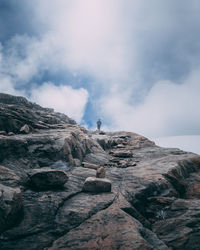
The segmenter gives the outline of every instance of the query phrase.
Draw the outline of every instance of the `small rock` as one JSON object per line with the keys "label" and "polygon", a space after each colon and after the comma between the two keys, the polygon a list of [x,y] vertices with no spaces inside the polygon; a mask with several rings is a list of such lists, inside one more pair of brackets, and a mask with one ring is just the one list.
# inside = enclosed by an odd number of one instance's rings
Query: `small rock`
{"label": "small rock", "polygon": [[99,133],[100,135],[104,135],[107,134],[103,131],[100,131]]}
{"label": "small rock", "polygon": [[65,171],[52,169],[46,168],[42,168],[44,169],[34,169],[30,174],[29,172],[29,177],[30,179],[28,184],[33,188],[39,190],[48,190],[54,188],[58,188],[63,187],[63,185],[67,182],[68,178],[68,177]]}
{"label": "small rock", "polygon": [[0,135],[7,135],[6,131],[0,131]]}
{"label": "small rock", "polygon": [[114,147],[118,148],[124,148],[126,147],[122,144],[119,144]]}
{"label": "small rock", "polygon": [[15,172],[5,167],[0,165],[0,180],[1,184],[2,184],[14,187],[18,185],[20,181],[20,177],[19,177],[14,173]]}
{"label": "small rock", "polygon": [[30,129],[28,125],[26,123],[22,128],[21,126],[20,132],[26,134],[28,134],[30,131]]}
{"label": "small rock", "polygon": [[88,192],[100,193],[101,192],[110,192],[111,190],[111,182],[110,180],[106,178],[102,178],[88,177],[85,181],[83,187],[83,191]]}
{"label": "small rock", "polygon": [[99,167],[98,165],[87,162],[82,162],[82,166],[86,168],[95,169],[97,170]]}
{"label": "small rock", "polygon": [[12,132],[10,132],[9,131],[8,136],[12,136],[16,134]]}
{"label": "small rock", "polygon": [[75,158],[74,159],[74,166],[77,167],[81,166],[81,163],[79,159]]}
{"label": "small rock", "polygon": [[34,128],[41,129],[49,129],[49,126],[40,124],[34,124]]}
{"label": "small rock", "polygon": [[111,151],[110,154],[115,157],[128,158],[132,157],[133,156],[131,151],[117,150],[115,151]]}
{"label": "small rock", "polygon": [[105,168],[103,167],[101,167],[97,169],[96,174],[96,178],[105,178]]}

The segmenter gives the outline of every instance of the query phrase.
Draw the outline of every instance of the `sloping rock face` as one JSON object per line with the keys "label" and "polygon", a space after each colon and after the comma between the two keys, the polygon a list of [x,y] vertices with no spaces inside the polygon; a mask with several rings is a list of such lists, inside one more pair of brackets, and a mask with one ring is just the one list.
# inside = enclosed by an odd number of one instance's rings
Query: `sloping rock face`
{"label": "sloping rock face", "polygon": [[65,115],[58,113],[53,112],[53,109],[46,108],[42,108],[42,107],[36,104],[29,101],[23,97],[19,97],[6,94],[0,93],[0,131],[19,133],[22,128],[26,125],[26,127],[21,131],[25,131],[27,134],[27,124],[31,130],[34,131],[37,129],[45,129],[57,127],[58,123],[61,127],[63,123],[75,124],[75,121],[74,121]]}
{"label": "sloping rock face", "polygon": [[[0,133],[0,249],[5,250],[75,249],[191,249],[200,249],[199,237],[200,233],[200,194],[199,190],[200,172],[200,157],[192,153],[185,152],[178,149],[160,148],[143,136],[128,132],[120,132],[98,133],[94,131],[87,131],[67,117],[29,102],[26,99],[0,94],[0,129],[6,133]],[[83,187],[86,179],[96,180],[96,173],[102,166],[105,170],[106,177],[112,185],[112,188],[103,192],[98,190],[85,192]],[[32,129],[29,134],[20,134],[20,128],[26,124]],[[39,185],[36,189],[30,185],[30,179],[37,176],[35,183]],[[16,134],[8,136],[8,132],[13,132]],[[106,180],[99,177],[99,181]],[[49,182],[44,182],[46,177]],[[41,127],[36,125],[41,123]]]}

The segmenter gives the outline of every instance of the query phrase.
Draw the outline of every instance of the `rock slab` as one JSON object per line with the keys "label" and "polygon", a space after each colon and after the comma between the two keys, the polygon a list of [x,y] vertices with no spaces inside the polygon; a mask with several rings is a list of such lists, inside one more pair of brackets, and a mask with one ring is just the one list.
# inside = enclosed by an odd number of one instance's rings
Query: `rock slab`
{"label": "rock slab", "polygon": [[42,190],[47,190],[61,187],[67,182],[68,178],[68,177],[65,171],[52,169],[45,168],[42,169],[36,169],[32,171],[29,175],[29,183],[28,181],[29,186],[33,188],[33,189]]}

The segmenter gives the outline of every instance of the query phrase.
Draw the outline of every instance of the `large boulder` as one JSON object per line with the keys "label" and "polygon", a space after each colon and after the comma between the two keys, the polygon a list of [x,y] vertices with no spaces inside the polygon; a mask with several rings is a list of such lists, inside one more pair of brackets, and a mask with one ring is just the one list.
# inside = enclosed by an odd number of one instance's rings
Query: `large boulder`
{"label": "large boulder", "polygon": [[83,187],[83,191],[88,192],[92,192],[96,193],[103,192],[110,192],[111,190],[111,182],[110,180],[106,178],[102,178],[88,177],[85,181]]}
{"label": "large boulder", "polygon": [[61,188],[67,182],[68,178],[67,174],[65,171],[52,169],[48,168],[43,168],[41,169],[36,169],[32,170],[29,174],[29,179],[28,183],[31,188],[38,190],[47,190],[57,188]]}
{"label": "large boulder", "polygon": [[85,168],[88,168],[97,170],[99,167],[97,164],[94,164],[86,162],[82,162],[82,166]]}

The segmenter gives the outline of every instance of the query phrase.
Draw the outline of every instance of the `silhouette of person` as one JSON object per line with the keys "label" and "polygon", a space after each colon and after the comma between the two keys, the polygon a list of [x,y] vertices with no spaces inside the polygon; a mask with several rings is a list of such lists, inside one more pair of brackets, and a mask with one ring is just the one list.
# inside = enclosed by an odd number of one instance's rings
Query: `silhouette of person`
{"label": "silhouette of person", "polygon": [[97,127],[98,131],[100,131],[101,125],[102,123],[100,117],[97,122]]}

